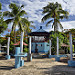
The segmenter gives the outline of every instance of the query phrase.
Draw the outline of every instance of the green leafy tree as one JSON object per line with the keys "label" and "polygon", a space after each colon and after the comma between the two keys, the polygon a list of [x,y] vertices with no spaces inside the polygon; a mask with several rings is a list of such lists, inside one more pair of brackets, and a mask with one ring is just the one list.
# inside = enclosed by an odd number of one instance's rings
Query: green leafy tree
{"label": "green leafy tree", "polygon": [[57,45],[57,36],[59,39],[59,49],[61,49],[61,44],[64,43],[68,45],[69,45],[69,41],[65,34],[61,32],[57,32],[51,31],[50,34],[50,38],[52,41],[51,40],[52,44],[52,54],[55,54],[56,53]]}
{"label": "green leafy tree", "polygon": [[48,5],[44,7],[43,8],[43,12],[42,12],[44,15],[43,19],[42,17],[42,22],[48,21],[46,25],[47,26],[52,22],[53,22],[52,27],[53,28],[54,26],[54,31],[58,31],[58,27],[59,25],[62,30],[63,28],[63,27],[60,22],[60,19],[68,18],[68,14],[69,14],[67,11],[63,10],[61,4],[60,5],[57,1],[56,3],[48,3]]}
{"label": "green leafy tree", "polygon": [[2,12],[1,11],[2,7],[1,6],[2,6],[0,2],[0,34],[5,30],[6,30],[7,26],[6,22],[4,21]]}
{"label": "green leafy tree", "polygon": [[12,22],[13,23],[12,28],[12,30],[14,30],[15,41],[14,41],[16,44],[16,36],[15,29],[17,25],[22,32],[23,30],[22,21],[22,17],[28,13],[24,12],[26,11],[21,9],[25,6],[23,5],[19,6],[13,3],[12,2],[9,6],[9,9],[10,7],[11,11],[6,11],[4,12],[4,16],[6,16],[10,19],[7,19],[6,21],[8,24]]}

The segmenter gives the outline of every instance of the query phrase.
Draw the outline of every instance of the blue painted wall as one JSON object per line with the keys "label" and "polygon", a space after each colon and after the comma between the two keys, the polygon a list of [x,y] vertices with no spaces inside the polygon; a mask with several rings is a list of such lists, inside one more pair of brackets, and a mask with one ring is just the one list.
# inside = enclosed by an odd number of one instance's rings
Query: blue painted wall
{"label": "blue painted wall", "polygon": [[[50,46],[49,48],[49,43],[45,42],[36,42],[38,43],[32,42],[32,45],[31,50],[34,54],[35,52],[35,46],[37,43],[38,54],[39,52],[42,53],[48,53]],[[41,47],[41,45],[42,45],[42,46]]]}

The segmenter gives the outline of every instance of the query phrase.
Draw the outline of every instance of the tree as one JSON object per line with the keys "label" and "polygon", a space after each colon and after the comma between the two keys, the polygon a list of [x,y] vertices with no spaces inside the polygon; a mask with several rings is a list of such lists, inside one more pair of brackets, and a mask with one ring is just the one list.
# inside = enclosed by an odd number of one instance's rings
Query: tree
{"label": "tree", "polygon": [[25,6],[23,5],[19,6],[13,3],[12,2],[9,6],[9,9],[10,7],[11,11],[6,11],[3,13],[4,15],[5,16],[9,18],[9,19],[6,20],[7,25],[8,24],[12,22],[13,23],[12,28],[13,31],[14,29],[14,33],[15,39],[14,43],[16,43],[16,38],[15,29],[17,25],[22,32],[23,30],[22,21],[22,17],[27,14],[24,10],[21,9]]}
{"label": "tree", "polygon": [[7,26],[6,22],[4,21],[2,12],[1,11],[2,8],[1,7],[2,6],[0,2],[0,34],[5,30],[6,30]]}
{"label": "tree", "polygon": [[50,38],[52,41],[51,40],[52,44],[52,48],[51,51],[52,49],[52,54],[55,54],[56,53],[57,45],[57,39],[56,39],[58,36],[59,40],[59,49],[61,49],[61,44],[64,43],[68,45],[69,45],[69,41],[67,37],[65,36],[67,35],[61,32],[57,32],[51,31],[50,34]]}
{"label": "tree", "polygon": [[57,1],[56,3],[48,3],[48,5],[44,7],[43,8],[43,12],[42,12],[44,15],[43,19],[42,17],[42,22],[48,21],[46,25],[47,26],[52,22],[53,22],[52,27],[53,28],[54,26],[54,31],[58,31],[58,27],[59,25],[62,30],[63,28],[63,27],[60,22],[60,19],[68,18],[68,14],[69,14],[67,11],[63,10],[61,4],[60,5]]}
{"label": "tree", "polygon": [[22,53],[23,49],[23,39],[24,31],[24,27],[25,29],[27,25],[28,29],[29,29],[30,23],[27,18],[26,18],[23,16],[28,14],[23,10],[21,9],[25,6],[23,5],[19,6],[13,3],[12,2],[9,6],[9,9],[10,7],[11,11],[6,11],[4,12],[4,16],[8,16],[6,17],[10,18],[5,21],[9,24],[11,22],[13,22],[12,29],[13,31],[14,29],[14,35],[15,33],[14,37],[15,35],[15,39],[14,43],[16,43],[16,34],[15,30],[16,26],[18,26],[20,31],[21,31],[21,35],[20,48]]}

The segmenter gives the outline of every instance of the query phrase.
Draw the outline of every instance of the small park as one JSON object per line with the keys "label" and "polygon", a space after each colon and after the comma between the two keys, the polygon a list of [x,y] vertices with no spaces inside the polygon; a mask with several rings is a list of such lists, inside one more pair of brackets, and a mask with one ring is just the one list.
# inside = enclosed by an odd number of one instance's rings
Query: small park
{"label": "small park", "polygon": [[[8,7],[11,10],[9,11],[2,11],[2,3],[0,3],[0,75],[75,75],[75,28],[67,29],[69,28],[64,29],[63,25],[61,23],[62,20],[65,19],[67,20],[69,17],[69,12],[63,9],[61,4],[57,2],[48,2],[46,6],[43,7],[41,12],[43,17],[41,17],[41,22],[40,26],[39,24],[35,25],[35,23],[33,20],[29,20],[29,18],[28,14],[24,9],[25,5],[21,4],[21,5],[14,3],[10,3]],[[46,29],[50,27],[50,29],[48,32],[47,30],[49,29]],[[41,25],[41,24],[45,24],[45,26],[43,25]],[[54,30],[51,30],[52,28]],[[11,25],[11,29],[10,27]]]}

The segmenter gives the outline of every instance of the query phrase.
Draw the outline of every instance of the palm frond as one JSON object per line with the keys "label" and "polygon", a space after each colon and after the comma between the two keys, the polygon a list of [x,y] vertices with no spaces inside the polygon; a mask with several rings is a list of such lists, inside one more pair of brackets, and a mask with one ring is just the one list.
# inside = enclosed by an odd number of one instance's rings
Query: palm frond
{"label": "palm frond", "polygon": [[22,25],[20,21],[19,24],[20,31],[23,31],[24,30]]}
{"label": "palm frond", "polygon": [[4,21],[8,24],[12,22],[14,20],[12,19],[8,19]]}
{"label": "palm frond", "polygon": [[27,16],[27,13],[23,10],[17,15],[19,16],[23,16],[25,13]]}
{"label": "palm frond", "polygon": [[24,5],[21,5],[21,8],[24,8]]}
{"label": "palm frond", "polygon": [[16,29],[15,21],[12,26],[12,31],[14,31],[15,27]]}
{"label": "palm frond", "polygon": [[51,20],[47,22],[46,26],[47,26],[54,20]]}
{"label": "palm frond", "polygon": [[2,6],[0,2],[0,11],[2,8]]}
{"label": "palm frond", "polygon": [[4,11],[6,12],[3,12],[3,16],[14,17],[14,14],[8,11]]}
{"label": "palm frond", "polygon": [[34,25],[30,25],[31,28],[32,26],[35,30],[36,27]]}
{"label": "palm frond", "polygon": [[48,13],[42,18],[42,22],[43,22],[52,17],[52,15],[50,11],[49,13]]}

